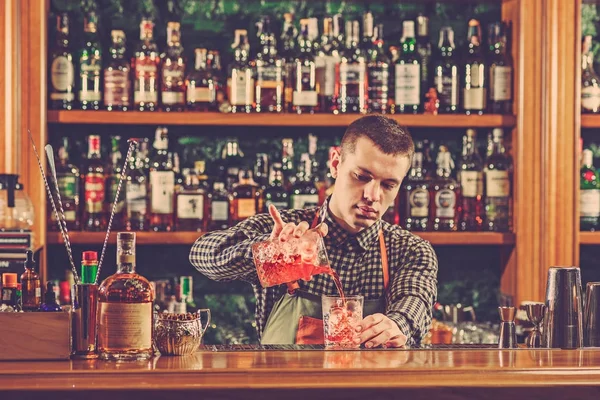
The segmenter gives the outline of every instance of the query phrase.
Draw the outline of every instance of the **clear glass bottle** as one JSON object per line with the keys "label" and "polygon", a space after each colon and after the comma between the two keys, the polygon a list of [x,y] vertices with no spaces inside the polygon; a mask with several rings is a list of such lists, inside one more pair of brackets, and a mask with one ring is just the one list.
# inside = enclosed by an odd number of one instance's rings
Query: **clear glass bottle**
{"label": "clear glass bottle", "polygon": [[414,21],[403,21],[402,51],[395,65],[395,113],[415,113],[419,112],[421,103],[421,68],[419,56],[416,50],[416,41],[415,36]]}
{"label": "clear glass bottle", "polygon": [[55,110],[69,110],[73,109],[75,100],[75,70],[73,60],[73,54],[71,50],[69,39],[69,17],[67,13],[62,13],[57,15],[56,40],[50,54],[49,77],[49,108]]}
{"label": "clear glass bottle", "polygon": [[137,47],[132,60],[132,68],[134,76],[134,92],[133,96],[134,100],[133,109],[141,111],[154,111],[158,107],[159,77],[159,69],[160,59],[158,49],[153,37],[153,30],[154,26],[153,22],[147,19],[143,19],[140,25],[140,42]]}
{"label": "clear glass bottle", "polygon": [[97,32],[97,16],[95,12],[91,11],[84,18],[84,45],[80,52],[79,59],[79,79],[78,83],[79,89],[79,105],[82,110],[99,110],[102,99],[102,88],[101,84],[102,68],[102,50]]}
{"label": "clear glass bottle", "polygon": [[225,186],[225,182],[215,182],[212,191],[208,193],[208,198],[210,205],[210,213],[208,221],[208,231],[226,229],[229,227],[230,203],[230,198]]}
{"label": "clear glass bottle", "polygon": [[585,36],[582,47],[582,67],[581,102],[581,113],[600,113],[600,79],[596,73],[593,66],[594,54],[592,50],[592,36]]}
{"label": "clear glass bottle", "polygon": [[256,66],[255,97],[255,106],[256,112],[283,112],[284,104],[284,67],[285,63],[284,59],[277,54],[276,41],[275,36],[271,29],[269,17],[263,17],[262,22],[259,39],[261,43],[261,51],[257,54],[255,62]]}
{"label": "clear glass bottle", "polygon": [[369,112],[383,113],[384,114],[389,112],[389,107],[390,95],[389,97],[390,81],[389,71],[390,69],[390,61],[384,48],[383,35],[383,24],[378,24],[374,31],[374,44],[368,55],[367,69],[368,73],[368,108]]}
{"label": "clear glass bottle", "polygon": [[[61,197],[67,229],[71,231],[80,230],[80,184],[81,180],[79,168],[69,163],[69,139],[65,136],[62,140],[62,144],[59,149],[56,166],[56,177]],[[49,220],[48,229],[55,231],[59,230],[55,215],[50,204],[48,204],[48,208]],[[59,200],[55,198],[55,204]],[[51,178],[48,178],[49,183]]]}
{"label": "clear glass bottle", "polygon": [[227,83],[228,93],[228,97],[232,113],[249,113],[252,111],[254,98],[254,74],[252,66],[249,62],[249,53],[248,36],[246,30],[235,30],[235,41],[233,45],[234,60],[230,65]]}
{"label": "clear glass bottle", "polygon": [[464,231],[481,231],[483,227],[484,212],[483,201],[483,163],[477,151],[476,140],[476,131],[469,128],[463,138],[462,156],[458,168],[458,181],[461,189],[460,204],[459,230]]}
{"label": "clear glass bottle", "polygon": [[358,21],[347,21],[345,30],[346,36],[346,45],[340,56],[340,59],[336,67],[335,103],[334,114],[345,113],[367,113],[368,92],[367,71],[367,60],[366,55],[362,49],[358,46],[360,31]]}
{"label": "clear glass bottle", "polygon": [[431,220],[430,224],[433,231],[456,231],[458,219],[457,204],[459,188],[458,184],[452,177],[452,172],[454,165],[451,155],[446,146],[440,146],[439,152],[437,158],[437,166],[436,177],[432,180],[430,204],[431,208],[430,215]]}
{"label": "clear glass bottle", "polygon": [[415,141],[415,152],[412,159],[412,165],[410,170],[401,187],[401,194],[399,203],[401,204],[400,221],[400,225],[405,229],[411,231],[426,231],[430,230],[429,220],[430,222],[430,182],[427,176],[424,166],[424,143],[421,141]]}
{"label": "clear glass bottle", "polygon": [[299,52],[295,58],[293,71],[294,81],[293,79],[292,111],[299,114],[306,113],[313,114],[318,108],[318,98],[316,88],[316,66],[313,51],[313,46],[309,36],[309,20],[304,18],[301,22],[301,33],[298,39]]}
{"label": "clear glass bottle", "polygon": [[595,231],[599,228],[600,220],[600,178],[597,171],[594,167],[593,162],[593,152],[586,148],[582,153],[582,165],[580,171],[580,231]]}
{"label": "clear glass bottle", "polygon": [[490,51],[489,82],[489,97],[488,110],[490,113],[503,114],[512,114],[512,103],[513,67],[512,58],[507,47],[507,33],[508,28],[506,24],[502,22],[490,23],[488,38]]}
{"label": "clear glass bottle", "polygon": [[205,217],[208,213],[206,209],[208,207],[207,194],[204,188],[200,185],[200,181],[195,172],[191,171],[186,175],[184,184],[179,190],[176,195],[176,231],[195,231],[199,232],[205,230],[207,225],[207,221]]}
{"label": "clear glass bottle", "polygon": [[83,214],[82,222],[84,230],[89,231],[105,231],[107,226],[107,219],[104,210],[104,202],[106,193],[105,176],[105,164],[101,157],[100,135],[90,135],[88,138],[88,148],[87,163],[83,179],[85,207]]}
{"label": "clear glass bottle", "polygon": [[97,337],[99,358],[105,360],[114,360],[121,361],[150,359],[153,355],[153,310],[154,292],[150,283],[146,278],[136,273],[136,263],[135,232],[119,232],[117,236],[117,272],[104,280],[98,288],[98,330]]}
{"label": "clear glass bottle", "polygon": [[143,231],[148,229],[148,206],[147,202],[148,188],[148,180],[143,168],[143,161],[140,150],[134,150],[131,157],[128,161],[128,173],[124,182],[125,200],[125,207],[124,228],[128,231]]}
{"label": "clear glass bottle", "polygon": [[434,66],[434,86],[438,92],[439,104],[439,113],[456,113],[459,109],[459,66],[455,56],[454,32],[451,27],[441,27],[438,48],[438,57]]}
{"label": "clear glass bottle", "polygon": [[112,43],[109,51],[110,55],[110,59],[107,66],[104,71],[104,107],[109,111],[117,110],[126,111],[131,108],[131,100],[130,95],[131,85],[130,76],[131,68],[129,63],[125,57],[126,47],[126,40],[125,33],[121,30],[111,30]]}
{"label": "clear glass bottle", "polygon": [[492,133],[492,136],[488,143],[489,152],[484,166],[485,184],[485,222],[484,229],[490,231],[499,231],[503,232],[511,230],[511,192],[511,181],[512,163],[510,157],[506,154],[503,139],[503,130],[500,128],[495,128]]}
{"label": "clear glass bottle", "polygon": [[218,87],[216,79],[212,72],[207,66],[207,60],[208,56],[207,49],[198,47],[195,51],[195,69],[188,74],[185,84],[187,92],[187,109],[191,111],[216,111],[218,107],[217,98],[217,91]]}
{"label": "clear glass bottle", "polygon": [[311,161],[308,153],[303,153],[301,156],[296,181],[291,189],[290,200],[290,207],[293,209],[303,209],[311,207],[318,206],[319,202],[319,192],[314,182],[312,175]]}
{"label": "clear glass bottle", "polygon": [[149,182],[150,190],[150,205],[149,224],[150,230],[157,231],[172,231],[174,226],[173,205],[173,200],[175,188],[175,174],[173,168],[172,160],[168,156],[168,136],[167,129],[163,127],[159,127],[156,131],[154,145],[155,153],[150,164]]}
{"label": "clear glass bottle", "polygon": [[487,101],[487,67],[485,59],[481,49],[481,31],[479,21],[472,19],[469,21],[468,34],[468,53],[466,58],[462,75],[464,80],[462,86],[463,94],[462,98],[463,102],[463,109],[467,115],[482,115],[486,109]]}
{"label": "clear glass bottle", "polygon": [[239,173],[239,182],[233,186],[230,195],[230,225],[234,225],[246,219],[259,213],[263,208],[263,194],[260,188],[253,179],[253,174],[251,170],[246,168],[242,168]]}
{"label": "clear glass bottle", "polygon": [[161,56],[161,72],[162,76],[161,83],[161,105],[163,111],[184,111],[186,100],[185,73],[185,59],[183,55],[184,50],[181,44],[180,37],[180,23],[176,22],[167,22],[167,46],[164,53]]}
{"label": "clear glass bottle", "polygon": [[[119,183],[123,167],[123,158],[120,147],[121,140],[121,136],[111,136],[111,145],[110,162],[107,167],[106,174],[106,188],[105,203],[104,207],[106,215],[110,216],[116,196]],[[122,230],[125,210],[125,199],[126,195],[123,189],[119,192],[119,197],[116,203],[114,216],[112,225],[112,229],[118,230]]]}

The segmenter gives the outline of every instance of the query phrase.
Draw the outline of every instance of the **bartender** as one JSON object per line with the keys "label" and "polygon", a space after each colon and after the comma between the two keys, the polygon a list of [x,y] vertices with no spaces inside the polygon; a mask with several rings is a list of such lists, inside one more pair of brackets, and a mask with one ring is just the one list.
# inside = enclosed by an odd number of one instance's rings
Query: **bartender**
{"label": "bartender", "polygon": [[346,295],[364,295],[364,318],[357,329],[362,344],[366,347],[395,347],[418,344],[430,328],[433,304],[437,294],[437,258],[430,243],[397,226],[383,221],[381,217],[394,202],[404,178],[408,172],[414,152],[414,144],[408,131],[392,119],[379,115],[371,115],[360,118],[349,125],[342,139],[339,152],[330,154],[330,170],[335,182],[332,195],[321,207],[279,211],[271,204],[268,213],[253,216],[226,230],[210,232],[197,240],[191,250],[190,261],[201,273],[216,281],[244,280],[252,284],[256,298],[256,327],[261,344],[315,344],[324,342],[320,295],[338,295],[332,278],[325,274],[314,275],[310,281],[300,281],[293,285],[264,288],[259,283],[251,247],[255,243],[270,239],[284,241],[317,231],[323,236],[331,267],[339,276]]}

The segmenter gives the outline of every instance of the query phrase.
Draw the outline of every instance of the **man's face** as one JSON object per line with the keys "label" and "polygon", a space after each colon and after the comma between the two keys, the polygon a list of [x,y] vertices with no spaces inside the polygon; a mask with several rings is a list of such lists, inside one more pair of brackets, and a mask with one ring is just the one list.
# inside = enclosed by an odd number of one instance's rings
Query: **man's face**
{"label": "man's face", "polygon": [[405,156],[385,154],[368,138],[361,137],[357,141],[354,153],[346,151],[342,160],[339,153],[334,153],[331,157],[331,172],[336,181],[330,207],[335,216],[343,221],[344,228],[350,232],[355,233],[367,228],[380,219],[393,202],[399,190],[400,186],[410,167],[410,159]]}

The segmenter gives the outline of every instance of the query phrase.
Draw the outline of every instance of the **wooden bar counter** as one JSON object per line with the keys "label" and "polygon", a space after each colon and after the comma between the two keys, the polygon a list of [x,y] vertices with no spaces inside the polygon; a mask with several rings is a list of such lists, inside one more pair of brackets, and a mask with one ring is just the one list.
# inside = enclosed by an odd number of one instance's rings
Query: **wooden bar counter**
{"label": "wooden bar counter", "polygon": [[259,351],[217,352],[202,350],[189,357],[157,357],[149,361],[120,363],[98,361],[30,362],[0,362],[0,399],[62,398],[95,399],[129,399],[190,398],[246,399],[251,398],[304,399],[371,399],[375,398],[434,399],[567,399],[600,398],[600,350],[587,349],[583,350],[469,350],[451,350],[294,351]]}

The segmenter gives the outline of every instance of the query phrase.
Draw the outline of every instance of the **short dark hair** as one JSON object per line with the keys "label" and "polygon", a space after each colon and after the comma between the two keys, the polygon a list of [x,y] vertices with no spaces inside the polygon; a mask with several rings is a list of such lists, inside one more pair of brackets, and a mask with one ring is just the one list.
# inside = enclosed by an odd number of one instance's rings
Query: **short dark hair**
{"label": "short dark hair", "polygon": [[341,142],[341,153],[343,158],[344,152],[355,153],[357,140],[361,137],[369,138],[376,146],[379,149],[386,154],[398,155],[405,156],[411,159],[414,152],[414,144],[411,136],[407,128],[401,126],[396,120],[380,115],[367,115],[356,120],[350,124],[346,130]]}

